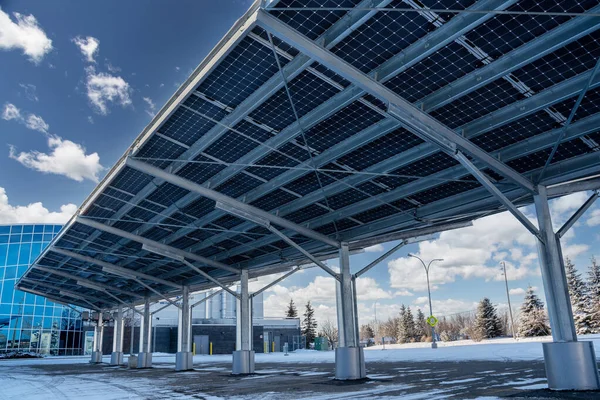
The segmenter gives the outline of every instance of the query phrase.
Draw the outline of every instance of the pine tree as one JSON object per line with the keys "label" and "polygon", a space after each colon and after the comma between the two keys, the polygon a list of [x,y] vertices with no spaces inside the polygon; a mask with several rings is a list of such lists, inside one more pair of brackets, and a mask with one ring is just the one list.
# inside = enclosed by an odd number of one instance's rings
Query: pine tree
{"label": "pine tree", "polygon": [[369,340],[374,338],[375,334],[373,329],[370,324],[365,324],[367,325],[362,325],[360,328],[360,336],[361,340],[365,340],[369,341]]}
{"label": "pine tree", "polygon": [[589,290],[588,295],[589,298],[588,311],[591,316],[592,329],[593,333],[600,333],[600,265],[597,264],[596,259],[592,257],[588,273],[587,285]]}
{"label": "pine tree", "polygon": [[294,299],[290,299],[290,304],[289,302],[288,308],[286,312],[286,317],[289,318],[297,318],[298,315],[297,310],[297,309],[293,300]]}
{"label": "pine tree", "polygon": [[478,306],[475,322],[475,328],[482,338],[492,338],[501,336],[502,332],[501,323],[497,315],[496,309],[488,298],[483,298],[480,302]]}
{"label": "pine tree", "polygon": [[548,326],[547,319],[544,309],[544,304],[534,292],[532,287],[529,286],[525,295],[524,302],[521,307],[521,312],[519,318],[519,336],[523,337],[542,336],[550,335],[550,327]]}
{"label": "pine tree", "polygon": [[397,330],[398,334],[397,339],[399,343],[406,343],[407,339],[405,331],[405,322],[406,308],[404,304],[401,304],[400,310],[399,317],[397,320]]}
{"label": "pine tree", "polygon": [[402,316],[401,322],[402,330],[401,342],[406,343],[413,341],[415,334],[415,326],[413,316],[409,306],[407,307],[404,312]]}
{"label": "pine tree", "polygon": [[314,342],[316,336],[317,330],[317,324],[314,318],[314,310],[311,304],[308,300],[306,307],[304,315],[304,319],[302,325],[302,329],[301,333],[306,337],[306,341],[307,345]]}
{"label": "pine tree", "polygon": [[585,283],[568,256],[565,260],[565,265],[568,288],[577,335],[593,333],[592,322],[592,317],[589,311],[589,304],[588,291]]}
{"label": "pine tree", "polygon": [[423,337],[428,335],[429,329],[427,328],[428,326],[426,322],[425,316],[421,309],[417,309],[415,328],[415,337],[417,341],[420,341]]}

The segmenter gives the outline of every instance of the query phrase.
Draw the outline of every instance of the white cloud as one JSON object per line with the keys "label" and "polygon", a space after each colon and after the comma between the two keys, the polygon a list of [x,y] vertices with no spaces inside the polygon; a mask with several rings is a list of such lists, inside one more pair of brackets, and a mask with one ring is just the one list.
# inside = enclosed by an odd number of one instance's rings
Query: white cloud
{"label": "white cloud", "polygon": [[2,118],[5,120],[15,120],[20,121],[22,120],[22,116],[19,109],[13,104],[7,102],[4,106],[2,113]]}
{"label": "white cloud", "polygon": [[379,244],[378,244],[371,246],[364,249],[365,252],[382,252],[384,249],[383,245]]}
{"label": "white cloud", "polygon": [[415,295],[411,292],[407,290],[399,290],[401,291],[396,291],[394,294],[394,296],[411,296]]}
{"label": "white cloud", "polygon": [[143,97],[143,101],[146,103],[147,107],[148,108],[144,111],[151,117],[154,117],[156,109],[156,105],[154,103],[151,98],[147,97]]}
{"label": "white cloud", "polygon": [[15,121],[25,125],[29,129],[38,131],[42,133],[47,134],[49,129],[49,125],[43,120],[43,118],[34,114],[29,114],[25,119],[21,112],[15,105],[10,103],[6,103],[3,109],[2,114],[2,118],[5,120],[15,120]]}
{"label": "white cloud", "polygon": [[109,72],[114,73],[116,73],[121,72],[121,68],[113,65],[109,62],[107,60],[105,65]]}
{"label": "white cloud", "polygon": [[40,100],[37,96],[37,88],[35,85],[31,84],[22,84],[22,83],[18,85],[23,89],[24,95],[28,100],[37,102]]}
{"label": "white cloud", "polygon": [[99,179],[99,174],[103,169],[99,157],[97,153],[87,154],[85,148],[80,145],[69,140],[65,140],[57,136],[48,136],[48,145],[51,153],[44,153],[36,151],[22,152],[17,154],[15,148],[11,146],[9,156],[27,167],[41,172],[62,175],[66,176],[77,181],[82,181],[88,179],[98,183]]}
{"label": "white cloud", "polygon": [[520,296],[525,294],[526,292],[526,290],[522,288],[512,288],[514,289],[510,289],[509,292],[510,295],[515,295]]}
{"label": "white cloud", "polygon": [[19,13],[13,13],[16,21],[11,20],[10,16],[0,9],[0,49],[7,50],[20,49],[33,62],[37,64],[42,60],[44,56],[52,50],[52,40],[50,40],[42,29],[33,15],[23,15]]}
{"label": "white cloud", "polygon": [[30,114],[25,121],[25,126],[29,129],[39,131],[39,132],[47,134],[49,129],[49,125],[44,121],[42,117],[32,114]]}
{"label": "white cloud", "polygon": [[97,112],[102,115],[107,115],[109,111],[107,103],[117,103],[124,107],[132,103],[130,95],[132,91],[129,84],[120,76],[115,76],[105,73],[97,73],[93,67],[86,68],[87,76],[86,86],[88,98]]}
{"label": "white cloud", "polygon": [[74,204],[68,204],[60,206],[60,211],[51,212],[40,202],[32,203],[26,206],[14,206],[10,204],[6,191],[3,187],[0,187],[0,223],[4,224],[27,223],[49,223],[64,224],[76,211],[78,207]]}
{"label": "white cloud", "polygon": [[590,226],[591,227],[600,225],[600,209],[595,209],[593,210],[592,210],[587,220],[586,221],[586,225]]}
{"label": "white cloud", "polygon": [[85,58],[87,62],[92,63],[96,62],[94,58],[97,53],[98,53],[99,49],[99,40],[91,36],[85,37],[78,36],[71,40],[78,46],[81,52]]}

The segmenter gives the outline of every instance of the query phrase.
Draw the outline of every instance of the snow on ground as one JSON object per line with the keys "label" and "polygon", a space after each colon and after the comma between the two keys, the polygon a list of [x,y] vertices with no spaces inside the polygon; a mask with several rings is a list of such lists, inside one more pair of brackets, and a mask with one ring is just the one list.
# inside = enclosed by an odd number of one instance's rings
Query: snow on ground
{"label": "snow on ground", "polygon": [[[371,362],[386,361],[390,362],[399,361],[487,361],[516,361],[543,360],[542,342],[550,342],[552,337],[541,337],[539,338],[527,338],[516,341],[510,338],[494,339],[475,342],[468,340],[449,342],[438,342],[438,349],[430,349],[430,343],[419,343],[387,345],[384,351],[381,346],[365,347],[365,362]],[[255,354],[256,364],[265,363],[304,363],[334,363],[334,351],[299,350],[287,355],[281,353]],[[48,357],[42,360],[34,359],[1,360],[0,365],[31,365],[40,363],[59,364],[88,363],[90,356],[71,356],[69,357]],[[194,355],[194,362],[198,370],[215,370],[209,365],[215,363],[228,363],[232,361],[232,355],[224,354],[220,355]],[[157,363],[172,363],[174,368],[175,354],[155,353],[152,360]],[[581,335],[578,339],[593,341],[597,357],[600,359],[600,335]],[[104,357],[105,362],[110,362],[110,354]]]}

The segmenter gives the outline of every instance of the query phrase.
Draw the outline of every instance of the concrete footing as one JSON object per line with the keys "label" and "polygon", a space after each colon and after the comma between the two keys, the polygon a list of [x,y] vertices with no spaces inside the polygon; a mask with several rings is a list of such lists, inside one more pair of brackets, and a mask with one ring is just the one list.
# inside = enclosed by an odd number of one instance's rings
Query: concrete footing
{"label": "concrete footing", "polygon": [[128,358],[128,360],[127,365],[128,363],[128,368],[135,369],[137,369],[138,358],[137,355],[130,355]]}
{"label": "concrete footing", "polygon": [[90,363],[94,363],[93,364],[102,362],[102,356],[103,356],[102,352],[98,351],[93,351],[91,355],[91,358]]}
{"label": "concrete footing", "polygon": [[361,347],[340,347],[335,349],[335,379],[342,380],[354,380],[366,378],[366,372],[363,348]]}
{"label": "concrete footing", "polygon": [[123,352],[112,352],[111,354],[111,358],[110,365],[122,365],[123,363]]}
{"label": "concrete footing", "polygon": [[176,371],[183,371],[192,370],[193,368],[193,357],[192,352],[177,352],[176,355]]}
{"label": "concrete footing", "polygon": [[235,375],[252,374],[255,370],[255,352],[246,350],[239,350],[233,352],[233,357],[232,374]]}
{"label": "concrete footing", "polygon": [[592,342],[584,341],[578,342],[561,342],[543,343],[543,348],[546,371],[548,383],[548,387],[553,390],[600,390],[600,380],[593,344]]}
{"label": "concrete footing", "polygon": [[137,358],[137,368],[152,368],[152,353],[148,352],[139,352]]}

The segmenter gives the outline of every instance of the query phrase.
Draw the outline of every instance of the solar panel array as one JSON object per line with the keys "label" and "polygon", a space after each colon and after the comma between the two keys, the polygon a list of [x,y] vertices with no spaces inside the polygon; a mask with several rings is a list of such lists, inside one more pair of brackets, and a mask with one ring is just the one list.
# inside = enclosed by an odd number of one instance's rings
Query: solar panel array
{"label": "solar panel array", "polygon": [[[284,37],[272,36],[250,19],[260,5],[255,4],[179,90],[128,151],[128,156],[338,240],[352,241],[447,221],[468,220],[501,211],[502,207],[454,158],[410,131],[387,112],[387,104],[291,46]],[[269,13],[378,82],[529,179],[537,179],[561,133],[565,135],[542,179],[543,184],[559,183],[577,176],[588,176],[599,169],[600,117],[600,77],[592,73],[600,55],[600,17],[585,14],[600,12],[598,1],[584,0],[393,0],[281,0],[265,2]],[[217,209],[213,200],[118,163],[81,208],[80,216],[166,245],[260,275],[305,260],[305,256],[264,227]],[[72,220],[35,264],[114,287],[125,301],[138,301],[124,292],[146,295],[149,287],[164,293],[174,290],[163,284],[113,275],[93,262],[83,261],[52,251],[59,248],[179,284],[214,286],[182,263],[145,251],[140,243]],[[96,298],[97,307],[113,307],[117,301],[103,291],[81,286],[76,277],[59,279],[46,269],[31,268],[19,285],[62,299],[61,288]],[[492,169],[480,167],[507,197],[519,205],[531,203],[532,196]],[[336,249],[288,230],[284,232],[316,256],[335,256]],[[236,280],[231,272],[196,263],[215,278]],[[27,279],[51,280],[57,289],[40,288]],[[567,129],[565,125],[582,90],[588,88]]]}

